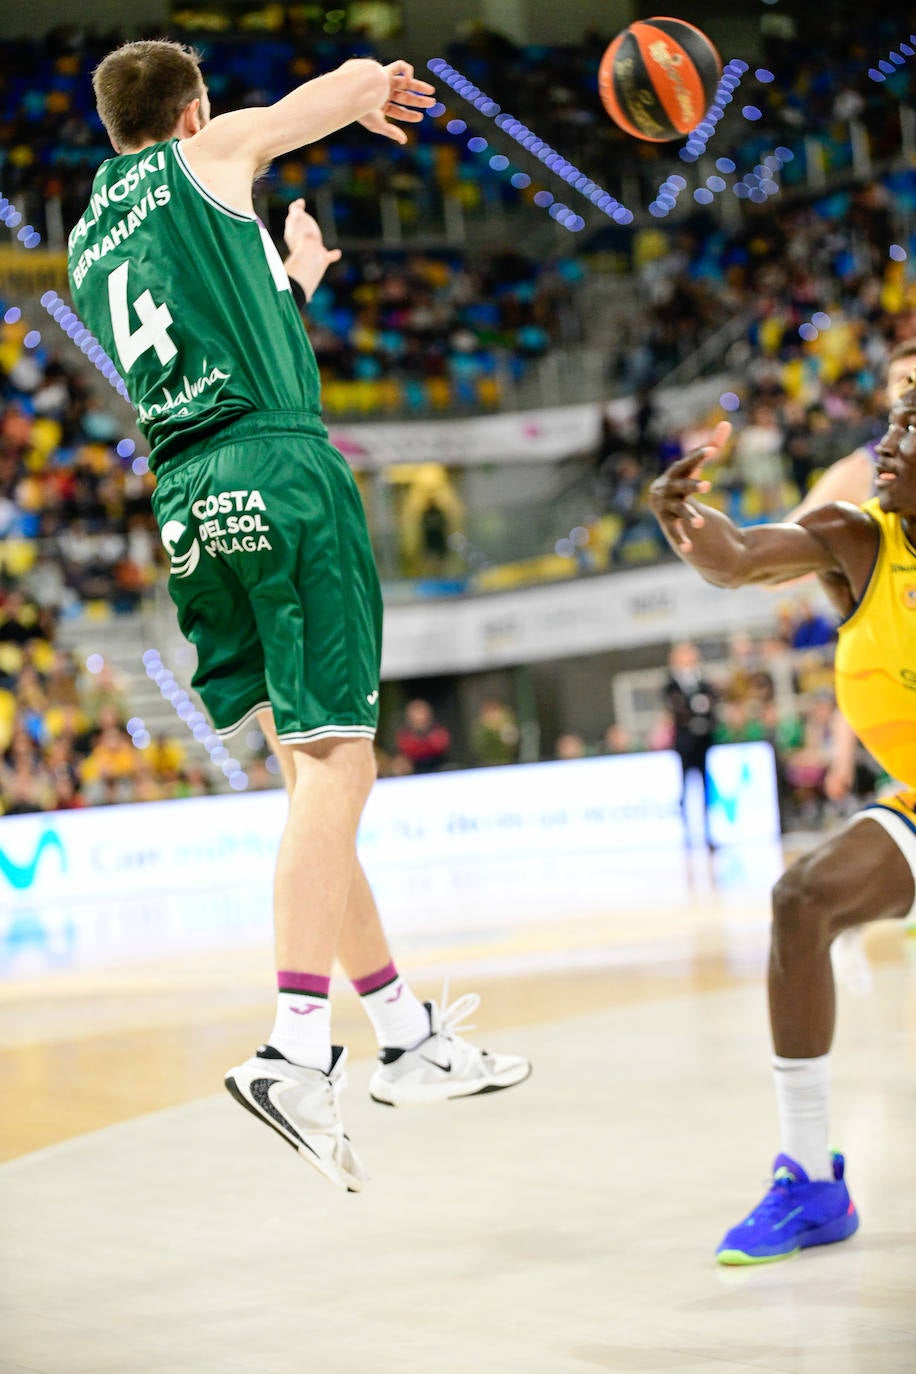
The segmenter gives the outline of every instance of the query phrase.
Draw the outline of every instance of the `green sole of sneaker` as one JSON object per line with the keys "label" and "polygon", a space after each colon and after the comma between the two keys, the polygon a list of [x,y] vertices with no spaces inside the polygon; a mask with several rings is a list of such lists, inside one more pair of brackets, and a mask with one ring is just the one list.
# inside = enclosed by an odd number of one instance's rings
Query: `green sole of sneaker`
{"label": "green sole of sneaker", "polygon": [[801,1246],[782,1254],[758,1257],[749,1255],[737,1250],[729,1250],[718,1252],[715,1257],[718,1264],[729,1266],[749,1266],[773,1263],[788,1259],[800,1253]]}

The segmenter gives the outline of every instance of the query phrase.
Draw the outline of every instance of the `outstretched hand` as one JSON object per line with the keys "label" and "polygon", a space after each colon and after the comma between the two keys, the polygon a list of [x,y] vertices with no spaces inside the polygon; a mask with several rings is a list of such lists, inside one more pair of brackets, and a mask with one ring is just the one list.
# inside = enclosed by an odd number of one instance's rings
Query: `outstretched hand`
{"label": "outstretched hand", "polygon": [[400,144],[407,144],[407,133],[391,120],[406,123],[418,123],[422,121],[425,111],[435,104],[435,87],[415,77],[412,65],[402,61],[397,61],[387,65],[384,69],[389,78],[389,91],[388,98],[381,108],[361,118],[358,122],[369,131],[390,139]]}
{"label": "outstretched hand", "polygon": [[340,249],[326,249],[320,226],[311,214],[307,212],[304,199],[300,198],[290,204],[284,228],[284,239],[290,255],[284,265],[289,276],[293,277],[302,287],[309,301],[328,267],[341,259]]}
{"label": "outstretched hand", "polygon": [[720,421],[707,443],[676,462],[652,484],[649,494],[649,502],[654,514],[679,552],[690,552],[693,546],[688,533],[688,526],[697,529],[703,527],[704,519],[701,509],[688,498],[710,491],[710,483],[701,476],[704,464],[719,458],[731,435],[732,427],[728,421]]}

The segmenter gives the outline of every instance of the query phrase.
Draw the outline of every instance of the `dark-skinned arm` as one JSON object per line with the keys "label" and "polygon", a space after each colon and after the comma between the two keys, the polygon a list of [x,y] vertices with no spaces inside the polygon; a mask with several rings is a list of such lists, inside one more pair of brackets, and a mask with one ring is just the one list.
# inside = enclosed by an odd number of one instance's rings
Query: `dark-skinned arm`
{"label": "dark-skinned arm", "polygon": [[695,501],[711,487],[702,476],[702,464],[719,456],[729,439],[731,428],[725,421],[717,427],[709,443],[671,466],[650,488],[650,505],[671,547],[683,561],[694,567],[706,581],[726,589],[752,584],[778,584],[812,572],[821,576],[841,612],[852,607],[866,582],[877,535],[868,517],[853,507],[835,504],[814,510],[798,524],[763,525],[740,529],[724,514]]}

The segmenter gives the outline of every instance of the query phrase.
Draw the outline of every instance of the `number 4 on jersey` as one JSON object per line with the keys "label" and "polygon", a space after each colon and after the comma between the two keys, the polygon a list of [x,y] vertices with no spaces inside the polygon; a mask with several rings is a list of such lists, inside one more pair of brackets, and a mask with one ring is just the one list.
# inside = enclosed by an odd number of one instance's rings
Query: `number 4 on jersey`
{"label": "number 4 on jersey", "polygon": [[131,332],[128,298],[128,262],[124,262],[110,273],[108,279],[108,296],[114,339],[123,370],[128,373],[140,355],[153,348],[163,365],[172,360],[178,351],[167,331],[174,320],[166,304],[156,305],[149,290],[145,290],[131,303],[140,321],[140,327]]}

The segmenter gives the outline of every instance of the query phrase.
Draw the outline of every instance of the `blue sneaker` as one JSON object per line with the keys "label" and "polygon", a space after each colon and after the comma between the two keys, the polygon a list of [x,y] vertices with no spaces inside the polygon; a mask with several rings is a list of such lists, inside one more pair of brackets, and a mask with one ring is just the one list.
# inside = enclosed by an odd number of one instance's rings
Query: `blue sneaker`
{"label": "blue sneaker", "polygon": [[746,1265],[769,1262],[789,1257],[804,1248],[845,1240],[859,1228],[859,1218],[844,1180],[845,1161],[841,1154],[833,1153],[834,1181],[810,1181],[802,1167],[785,1154],[778,1155],[774,1163],[772,1187],[758,1206],[739,1224],[727,1232],[716,1253],[717,1262],[726,1265]]}

